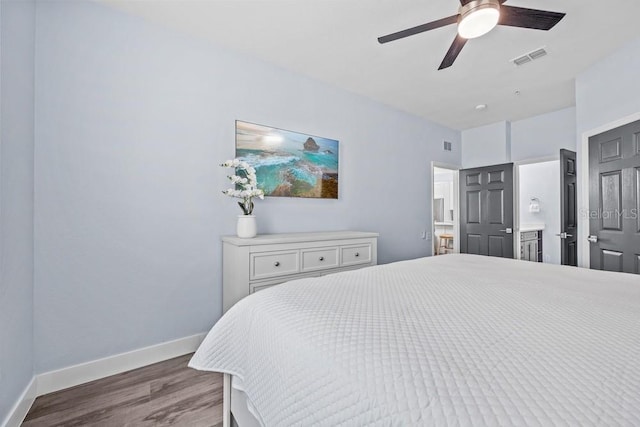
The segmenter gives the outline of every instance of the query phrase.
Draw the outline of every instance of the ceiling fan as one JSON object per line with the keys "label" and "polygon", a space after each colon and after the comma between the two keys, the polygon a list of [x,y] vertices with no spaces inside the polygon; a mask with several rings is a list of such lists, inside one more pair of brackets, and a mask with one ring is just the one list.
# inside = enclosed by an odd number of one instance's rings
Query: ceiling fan
{"label": "ceiling fan", "polygon": [[439,70],[450,67],[454,62],[468,39],[477,38],[489,32],[497,25],[503,25],[549,31],[565,16],[565,13],[554,12],[502,5],[507,0],[460,0],[461,5],[457,14],[431,22],[383,36],[377,39],[382,44],[452,24],[457,23],[458,27],[458,33],[441,64]]}

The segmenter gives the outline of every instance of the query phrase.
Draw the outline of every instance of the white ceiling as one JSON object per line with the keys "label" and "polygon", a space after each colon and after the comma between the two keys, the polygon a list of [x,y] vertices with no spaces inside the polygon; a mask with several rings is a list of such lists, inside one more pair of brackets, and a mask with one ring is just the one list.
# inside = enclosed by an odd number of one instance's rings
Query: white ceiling
{"label": "white ceiling", "polygon": [[[463,129],[504,120],[516,120],[574,105],[574,77],[590,65],[638,35],[637,17],[640,13],[640,0],[508,0],[508,5],[564,12],[568,15],[550,32],[499,26],[486,36],[469,41],[452,67],[442,71],[436,71],[457,32],[455,25],[449,26],[383,45],[378,44],[377,37],[457,13],[458,0],[121,0],[100,0],[119,9],[208,40],[217,45],[237,50],[453,128]],[[550,52],[547,56],[521,67],[515,67],[509,60],[543,46]],[[475,106],[480,103],[489,105],[485,111],[476,111]]]}

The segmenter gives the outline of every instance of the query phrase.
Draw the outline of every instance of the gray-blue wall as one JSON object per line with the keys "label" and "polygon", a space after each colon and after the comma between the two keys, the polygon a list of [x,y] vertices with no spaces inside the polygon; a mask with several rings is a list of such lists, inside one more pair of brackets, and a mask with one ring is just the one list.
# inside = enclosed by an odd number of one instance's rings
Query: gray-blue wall
{"label": "gray-blue wall", "polygon": [[[36,52],[36,208],[35,227],[36,333],[37,372],[44,372],[208,330],[221,314],[221,235],[233,234],[239,209],[234,201],[221,194],[228,172],[217,165],[235,154],[234,121],[240,119],[340,140],[340,200],[272,198],[255,203],[260,233],[354,229],[380,232],[379,259],[382,263],[431,254],[431,242],[419,239],[421,231],[431,229],[431,160],[460,164],[460,133],[240,54],[224,50],[112,10],[94,2],[40,2],[38,6]],[[454,152],[442,151],[442,139],[454,142]]]}
{"label": "gray-blue wall", "polygon": [[552,157],[558,157],[561,147],[576,151],[576,107],[571,107],[512,122],[499,122],[484,126],[469,129],[462,131],[462,162],[465,167],[472,167]]}
{"label": "gray-blue wall", "polygon": [[576,107],[571,107],[516,121],[511,123],[511,161],[517,161],[559,156],[560,149],[576,150]]}
{"label": "gray-blue wall", "polygon": [[477,167],[505,163],[510,161],[509,147],[510,143],[509,130],[510,123],[503,121],[491,124],[469,129],[462,131],[462,165],[466,168]]}
{"label": "gray-blue wall", "polygon": [[33,229],[34,149],[34,59],[35,9],[32,1],[4,1],[0,1],[0,140],[0,371],[0,425],[8,415],[11,409],[32,379],[33,371]]}
{"label": "gray-blue wall", "polygon": [[633,114],[640,112],[640,80],[638,76],[640,68],[640,37],[629,42],[614,53],[593,65],[576,77],[576,106],[578,147],[583,133]]}

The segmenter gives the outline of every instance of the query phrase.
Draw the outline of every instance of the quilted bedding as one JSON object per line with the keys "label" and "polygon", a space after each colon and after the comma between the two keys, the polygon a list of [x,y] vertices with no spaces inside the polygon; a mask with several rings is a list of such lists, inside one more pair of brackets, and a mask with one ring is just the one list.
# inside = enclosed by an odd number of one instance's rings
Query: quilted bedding
{"label": "quilted bedding", "polygon": [[316,278],[297,280],[256,293],[237,303],[217,322],[189,364],[192,368],[228,373],[240,377],[262,423],[267,426],[411,425],[617,425],[640,426],[640,276],[468,255],[449,255],[401,262]]}

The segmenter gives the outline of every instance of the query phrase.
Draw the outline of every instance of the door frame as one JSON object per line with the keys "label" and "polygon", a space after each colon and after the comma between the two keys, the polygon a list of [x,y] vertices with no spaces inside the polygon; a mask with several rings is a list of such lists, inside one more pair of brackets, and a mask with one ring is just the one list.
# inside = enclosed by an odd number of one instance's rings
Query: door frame
{"label": "door frame", "polygon": [[580,188],[577,193],[578,197],[577,204],[579,208],[578,211],[578,267],[590,268],[590,243],[586,240],[590,233],[589,216],[590,209],[589,202],[589,180],[590,176],[589,165],[589,138],[608,131],[634,122],[640,120],[640,112],[635,113],[607,123],[593,129],[583,132],[581,138],[580,152],[577,154],[579,167],[577,173],[577,182]]}
{"label": "door frame", "polygon": [[[514,234],[516,234],[514,241],[514,259],[519,259],[521,239],[520,238],[520,192],[520,166],[555,161],[559,161],[561,157],[558,150],[558,155],[536,158],[522,160],[513,162],[514,164]],[[561,186],[559,182],[557,186]]]}
{"label": "door frame", "polygon": [[[453,253],[460,253],[460,246],[459,205],[459,170],[462,169],[462,165],[449,164],[436,161],[431,161],[431,199],[431,206],[433,206],[433,200],[435,192],[435,182],[434,178],[435,168],[439,168],[451,170],[453,173],[453,216],[453,230],[454,240],[453,244],[454,248]],[[433,218],[433,209],[431,209],[431,219],[430,226],[432,238],[431,241],[431,246],[432,254],[434,257],[435,239],[436,228]]]}

